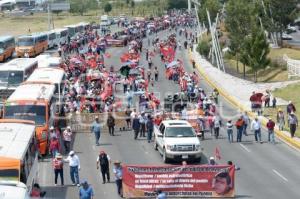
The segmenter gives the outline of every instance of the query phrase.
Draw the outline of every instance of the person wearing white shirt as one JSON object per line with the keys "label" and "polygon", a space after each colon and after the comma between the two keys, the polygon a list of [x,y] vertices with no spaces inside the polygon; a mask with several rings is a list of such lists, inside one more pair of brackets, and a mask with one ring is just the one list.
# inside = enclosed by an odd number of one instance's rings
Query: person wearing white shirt
{"label": "person wearing white shirt", "polygon": [[79,175],[80,166],[80,162],[79,157],[74,153],[76,152],[72,151],[69,154],[69,155],[64,161],[69,163],[70,169],[70,175],[72,182],[73,185],[76,185],[76,183],[78,187],[80,186]]}
{"label": "person wearing white shirt", "polygon": [[72,133],[71,128],[69,125],[63,132],[63,140],[66,153],[69,153],[72,139]]}
{"label": "person wearing white shirt", "polygon": [[255,139],[256,142],[258,142],[258,140],[261,144],[262,143],[261,136],[261,124],[257,117],[252,121],[251,126],[251,130],[254,131]]}

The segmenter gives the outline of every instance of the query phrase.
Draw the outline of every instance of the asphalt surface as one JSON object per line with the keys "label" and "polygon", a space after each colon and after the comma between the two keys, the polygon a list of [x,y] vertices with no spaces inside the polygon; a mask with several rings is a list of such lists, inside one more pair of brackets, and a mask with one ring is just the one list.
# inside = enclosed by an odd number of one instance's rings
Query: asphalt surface
{"label": "asphalt surface", "polygon": [[[278,140],[275,145],[267,143],[267,134],[264,129],[262,138],[265,142],[262,144],[254,142],[254,136],[252,132],[248,132],[249,136],[243,138],[243,143],[228,143],[226,133],[224,127],[222,127],[220,138],[217,140],[207,133],[206,140],[201,142],[204,150],[205,157],[202,158],[202,165],[207,162],[207,157],[214,156],[214,151],[216,146],[220,147],[221,159],[218,163],[221,164],[231,160],[241,169],[236,172],[235,186],[236,194],[236,198],[275,199],[280,199],[284,198],[295,199],[300,198],[300,193],[299,189],[300,181],[300,172],[298,171],[300,159],[300,153]],[[74,149],[78,155],[81,162],[80,179],[87,179],[94,189],[96,199],[115,199],[119,198],[116,192],[116,185],[112,182],[103,185],[99,170],[96,170],[96,159],[100,150],[105,150],[110,156],[112,160],[119,160],[126,164],[163,165],[162,157],[154,150],[153,143],[148,144],[145,139],[134,140],[132,131],[117,131],[116,136],[109,136],[106,132],[101,134],[100,146],[94,146],[94,136],[90,133],[77,133],[74,142]],[[54,173],[49,162],[49,159],[45,159],[40,165],[40,183],[47,192],[47,198],[66,199],[73,199],[78,198],[78,188],[71,185],[67,163],[64,170],[65,182],[65,187],[54,187]],[[168,80],[164,77],[164,68],[158,55],[153,60],[154,66],[158,66],[160,71],[159,81],[151,90],[160,93],[161,100],[166,93],[179,92],[179,86]],[[240,113],[234,107],[221,97],[219,107],[220,113],[223,118],[236,118]],[[128,49],[125,48],[113,48],[108,50],[113,56],[107,60],[107,66],[114,65],[115,67],[120,66],[120,55]],[[183,50],[177,52],[177,57],[183,60],[186,71],[191,72],[193,71],[187,51]],[[212,90],[201,77],[200,83],[201,87],[209,94]],[[159,38],[166,37],[167,33],[158,34]],[[146,41],[143,48],[148,48]],[[144,53],[143,55],[143,62],[145,63]],[[181,44],[185,41],[182,39]],[[111,179],[114,179],[113,174]],[[226,123],[224,119],[223,124]]]}

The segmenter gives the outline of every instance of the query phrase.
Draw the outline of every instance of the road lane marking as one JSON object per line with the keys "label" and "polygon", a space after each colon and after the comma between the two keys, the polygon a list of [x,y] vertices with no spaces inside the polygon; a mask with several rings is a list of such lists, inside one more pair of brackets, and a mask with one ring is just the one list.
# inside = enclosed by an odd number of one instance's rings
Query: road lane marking
{"label": "road lane marking", "polygon": [[272,171],[285,181],[288,182],[288,179],[284,177],[284,176],[274,169]]}
{"label": "road lane marking", "polygon": [[250,149],[248,149],[245,145],[240,143],[240,146],[248,152],[250,153],[251,152]]}

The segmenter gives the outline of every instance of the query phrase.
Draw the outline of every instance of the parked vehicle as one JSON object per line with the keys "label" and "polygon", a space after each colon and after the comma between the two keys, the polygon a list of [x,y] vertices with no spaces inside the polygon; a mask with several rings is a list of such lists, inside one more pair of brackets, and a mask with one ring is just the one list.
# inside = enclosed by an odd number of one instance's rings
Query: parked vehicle
{"label": "parked vehicle", "polygon": [[12,57],[15,50],[15,41],[14,37],[10,36],[3,36],[1,37],[0,38],[0,62],[3,62],[7,60],[5,59]]}

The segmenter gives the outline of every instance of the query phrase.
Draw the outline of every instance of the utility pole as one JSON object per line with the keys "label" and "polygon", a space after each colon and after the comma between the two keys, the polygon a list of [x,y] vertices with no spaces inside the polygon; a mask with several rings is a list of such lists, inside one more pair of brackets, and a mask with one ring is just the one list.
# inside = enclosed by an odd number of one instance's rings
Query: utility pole
{"label": "utility pole", "polygon": [[191,0],[188,0],[188,12],[191,13]]}
{"label": "utility pole", "polygon": [[50,31],[53,27],[53,22],[51,8],[51,1],[53,0],[49,0],[47,1],[47,5],[48,19],[48,30]]}

